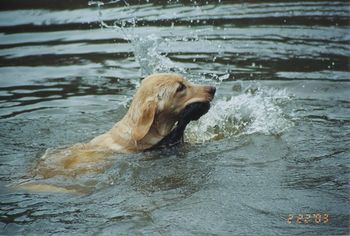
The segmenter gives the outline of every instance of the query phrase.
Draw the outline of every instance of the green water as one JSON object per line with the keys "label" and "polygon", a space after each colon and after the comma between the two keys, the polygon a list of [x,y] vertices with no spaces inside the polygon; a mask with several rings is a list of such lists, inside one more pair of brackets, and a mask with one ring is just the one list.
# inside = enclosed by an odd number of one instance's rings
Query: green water
{"label": "green water", "polygon": [[[168,1],[118,1],[98,6],[90,1],[25,1],[2,1],[0,12],[0,235],[243,235],[349,235],[350,96],[349,43],[349,3],[345,1]],[[108,129],[124,115],[141,78],[148,73],[174,71],[184,75],[193,82],[209,84],[217,87],[217,94],[210,111],[196,123],[191,123],[186,132],[186,145],[178,150],[168,150],[116,156],[111,168],[100,174],[89,174],[73,178],[57,177],[39,181],[60,186],[73,186],[89,193],[85,195],[46,193],[29,193],[12,187],[31,178],[30,172],[45,150],[87,141]]]}

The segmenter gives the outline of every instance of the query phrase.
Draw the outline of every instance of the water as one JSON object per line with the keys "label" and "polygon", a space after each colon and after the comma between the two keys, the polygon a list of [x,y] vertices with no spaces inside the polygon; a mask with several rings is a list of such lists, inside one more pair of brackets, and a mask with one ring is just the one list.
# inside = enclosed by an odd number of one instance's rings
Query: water
{"label": "water", "polygon": [[[350,125],[349,14],[350,4],[346,1],[219,1],[114,1],[101,3],[82,1],[9,1],[1,3],[0,20],[0,192],[0,235],[38,234],[69,235],[322,235],[349,235],[349,187]],[[217,86],[217,95],[210,111],[196,123],[192,123],[186,132],[187,144],[181,149],[115,156],[102,173],[93,173],[71,178],[57,177],[35,181],[80,189],[84,194],[30,193],[14,188],[17,184],[32,180],[36,163],[47,149],[60,147],[86,141],[106,131],[125,114],[131,98],[143,75],[160,71],[172,71],[181,73],[194,82],[211,84]]]}

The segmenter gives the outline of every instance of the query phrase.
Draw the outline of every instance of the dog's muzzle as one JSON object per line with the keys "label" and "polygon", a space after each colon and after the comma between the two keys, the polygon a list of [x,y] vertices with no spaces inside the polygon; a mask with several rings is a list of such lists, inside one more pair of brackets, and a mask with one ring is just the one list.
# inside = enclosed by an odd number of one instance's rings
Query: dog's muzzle
{"label": "dog's muzzle", "polygon": [[208,92],[210,96],[209,101],[207,102],[195,102],[188,105],[181,111],[179,121],[188,121],[197,120],[202,116],[208,112],[210,108],[210,102],[214,97],[216,90],[216,88],[212,86],[209,86],[208,88]]}
{"label": "dog's muzzle", "polygon": [[[180,112],[178,121],[175,128],[166,136],[159,142],[156,145],[149,149],[150,150],[158,148],[162,148],[169,147],[182,143],[183,143],[183,137],[184,131],[186,127],[190,121],[197,120],[202,116],[208,112],[210,108],[210,102],[194,102],[194,103],[189,104]],[[210,101],[211,101],[215,94],[216,89],[215,88],[210,86],[208,91],[211,96],[211,97]]]}

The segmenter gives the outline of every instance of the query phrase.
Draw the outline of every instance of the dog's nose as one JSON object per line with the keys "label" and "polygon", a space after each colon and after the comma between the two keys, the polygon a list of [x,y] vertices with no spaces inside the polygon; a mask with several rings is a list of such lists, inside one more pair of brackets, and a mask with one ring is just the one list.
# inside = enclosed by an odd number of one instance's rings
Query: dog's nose
{"label": "dog's nose", "polygon": [[209,88],[209,92],[213,97],[216,91],[216,88],[212,86],[210,86]]}

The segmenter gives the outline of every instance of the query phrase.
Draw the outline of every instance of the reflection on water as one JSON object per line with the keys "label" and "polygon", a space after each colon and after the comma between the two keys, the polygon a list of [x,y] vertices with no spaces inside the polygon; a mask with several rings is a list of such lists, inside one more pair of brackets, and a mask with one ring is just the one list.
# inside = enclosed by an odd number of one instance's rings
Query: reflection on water
{"label": "reflection on water", "polygon": [[[26,234],[185,235],[344,235],[349,234],[349,156],[350,152],[349,47],[349,3],[345,1],[205,1],[110,1],[98,4],[93,1],[33,1],[15,0],[2,3],[0,16],[0,235]],[[209,113],[197,122],[191,124],[186,133],[187,145],[178,149],[123,155],[117,154],[102,173],[88,173],[77,176],[58,176],[46,179],[32,179],[38,161],[45,151],[86,141],[107,130],[124,115],[131,98],[143,75],[159,71],[172,71],[181,73],[194,82],[211,84],[217,86],[217,95]],[[16,189],[15,185],[28,181],[74,188],[85,194],[32,193]],[[288,224],[288,215],[329,214],[329,223],[318,224],[314,221]]]}

